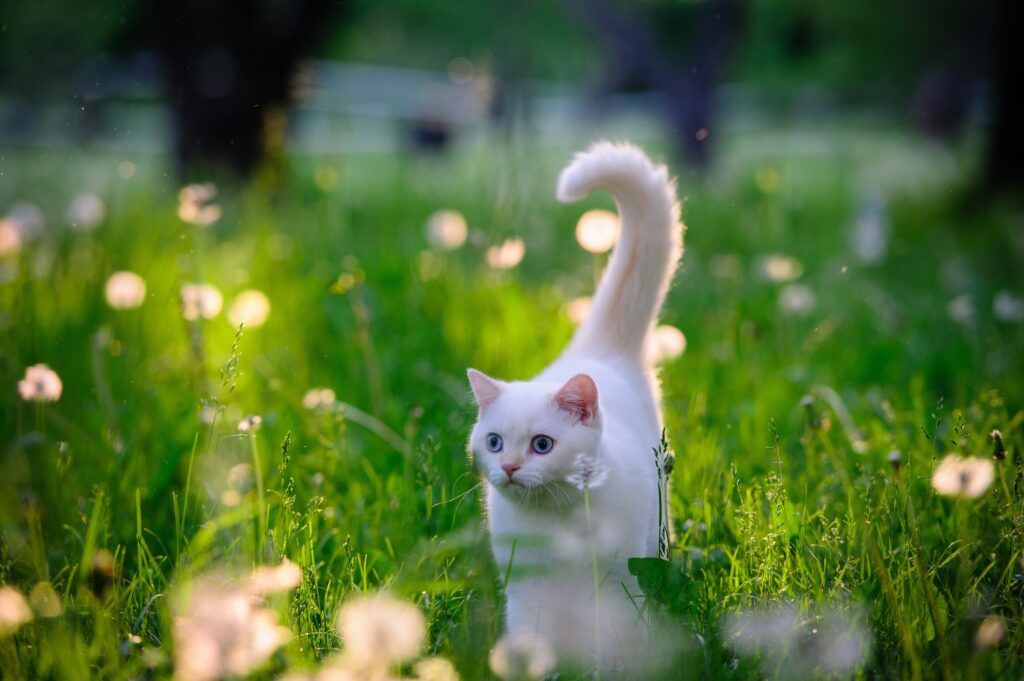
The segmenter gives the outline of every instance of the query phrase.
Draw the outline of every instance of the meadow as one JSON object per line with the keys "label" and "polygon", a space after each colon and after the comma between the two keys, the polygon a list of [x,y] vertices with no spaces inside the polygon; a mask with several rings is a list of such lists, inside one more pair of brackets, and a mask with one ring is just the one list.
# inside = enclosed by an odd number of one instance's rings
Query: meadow
{"label": "meadow", "polygon": [[[606,195],[568,206],[553,201],[554,179],[574,148],[535,148],[518,138],[510,144],[470,143],[445,156],[286,156],[244,188],[180,191],[160,157],[91,151],[8,149],[0,153],[0,214],[7,212],[0,266],[0,582],[0,664],[3,678],[383,678],[515,678],[552,673],[550,661],[529,650],[499,656],[503,571],[490,557],[478,483],[464,446],[475,412],[464,374],[469,366],[503,378],[527,378],[554,358],[573,332],[573,300],[590,294],[607,256],[580,249],[573,230],[584,209],[615,209]],[[661,644],[675,663],[657,678],[1017,679],[1024,673],[1024,490],[1022,484],[1024,301],[1020,205],[981,196],[972,186],[976,148],[936,148],[905,131],[869,121],[840,126],[740,130],[718,141],[718,162],[707,176],[677,168],[687,230],[685,258],[661,320],[685,333],[686,350],[661,362],[669,478],[670,559],[638,562],[645,616],[672,626]],[[385,662],[360,676],[344,676],[334,661],[375,655]],[[220,597],[248,587],[239,620],[224,621]],[[19,393],[27,369],[39,363],[60,376],[59,400],[48,374]],[[142,276],[145,294],[131,278],[112,291],[109,278],[121,270]],[[665,160],[667,144],[638,139],[653,157]],[[469,228],[465,244],[451,223],[457,210]],[[593,678],[584,670],[562,671],[557,678]],[[392,600],[358,600],[382,591]]]}

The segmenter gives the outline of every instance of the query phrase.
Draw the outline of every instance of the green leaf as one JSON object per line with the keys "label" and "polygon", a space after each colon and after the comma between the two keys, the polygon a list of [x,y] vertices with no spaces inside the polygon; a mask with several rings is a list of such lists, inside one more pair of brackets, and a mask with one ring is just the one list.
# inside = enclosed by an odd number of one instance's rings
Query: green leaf
{"label": "green leaf", "polygon": [[682,614],[690,612],[698,600],[699,584],[676,564],[660,558],[646,557],[644,558],[630,558],[627,564],[629,572],[637,578],[640,587],[651,604],[671,614]]}

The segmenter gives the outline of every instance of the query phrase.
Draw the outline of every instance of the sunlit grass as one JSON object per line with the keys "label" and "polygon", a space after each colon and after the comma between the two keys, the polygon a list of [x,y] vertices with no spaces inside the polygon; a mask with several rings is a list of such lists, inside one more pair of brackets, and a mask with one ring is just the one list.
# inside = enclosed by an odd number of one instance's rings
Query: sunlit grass
{"label": "sunlit grass", "polygon": [[[426,674],[415,661],[444,657],[467,679],[486,678],[494,658],[507,669],[548,669],[548,653],[516,640],[499,643],[503,566],[493,565],[481,517],[479,484],[463,445],[474,415],[463,372],[468,365],[504,378],[526,378],[557,355],[573,331],[571,302],[590,294],[606,256],[581,250],[574,229],[584,210],[613,208],[605,196],[568,208],[551,199],[555,175],[571,150],[539,152],[528,160],[499,151],[440,158],[294,158],[286,186],[180,194],[154,160],[81,154],[59,164],[53,154],[8,153],[0,213],[25,200],[40,206],[44,225],[0,256],[0,491],[0,580],[24,593],[33,621],[10,590],[0,602],[0,665],[6,678],[171,676],[183,643],[174,634],[180,594],[218,579],[236,589],[256,567],[292,561],[303,573],[295,589],[260,604],[275,650],[253,662],[258,674],[306,673],[367,652],[346,649],[336,627],[343,602],[381,590],[417,607],[426,631],[386,664],[386,673]],[[1020,296],[1019,210],[968,203],[947,170],[963,163],[880,130],[838,130],[799,145],[784,133],[736,137],[709,178],[679,177],[688,232],[683,271],[670,294],[662,321],[678,329],[662,367],[666,427],[675,458],[669,495],[672,564],[650,567],[647,610],[673,622],[681,678],[756,678],[832,672],[890,678],[1017,678],[1022,671],[1024,582],[1021,462],[1023,324],[1006,312]],[[853,240],[864,191],[885,194],[886,254],[882,262],[862,263]],[[933,488],[933,475],[947,454],[990,460],[1001,432],[990,482],[962,481],[972,494],[943,496],[960,477]],[[18,383],[38,363],[53,369],[63,386],[57,402],[23,400]],[[819,624],[847,649],[856,664],[835,667],[836,651],[813,642]],[[752,638],[733,625],[785,617],[771,637]],[[111,276],[126,271],[143,277],[128,290],[111,297]]]}

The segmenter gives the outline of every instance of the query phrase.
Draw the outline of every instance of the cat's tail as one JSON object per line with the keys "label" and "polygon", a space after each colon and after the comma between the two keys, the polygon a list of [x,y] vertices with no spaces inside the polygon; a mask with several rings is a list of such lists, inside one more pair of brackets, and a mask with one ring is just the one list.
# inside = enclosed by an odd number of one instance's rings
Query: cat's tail
{"label": "cat's tail", "polygon": [[621,222],[620,235],[607,269],[603,275],[586,318],[578,329],[568,350],[591,354],[623,354],[643,358],[648,333],[656,319],[682,253],[683,228],[674,183],[664,165],[654,165],[641,150],[629,144],[600,142],[576,156],[559,177],[556,196],[562,202],[575,201],[598,189],[610,192],[616,200]]}

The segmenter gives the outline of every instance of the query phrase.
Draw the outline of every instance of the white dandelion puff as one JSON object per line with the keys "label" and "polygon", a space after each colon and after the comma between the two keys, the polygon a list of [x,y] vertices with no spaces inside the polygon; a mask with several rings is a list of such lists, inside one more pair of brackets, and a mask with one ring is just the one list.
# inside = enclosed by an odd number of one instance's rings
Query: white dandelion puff
{"label": "white dandelion puff", "polygon": [[517,266],[522,260],[525,254],[525,244],[522,239],[515,238],[507,240],[500,245],[488,248],[485,254],[486,260],[489,266],[494,269],[511,269]]}
{"label": "white dandelion puff", "polygon": [[261,595],[291,591],[301,584],[303,577],[302,569],[285,557],[281,564],[277,566],[262,566],[254,570],[249,578],[247,588],[250,593]]}
{"label": "white dandelion puff", "polygon": [[997,293],[993,300],[993,313],[996,318],[1002,321],[1009,322],[1019,322],[1024,321],[1024,298],[1016,296],[1008,291],[1002,290]]}
{"label": "white dandelion puff", "polygon": [[240,293],[231,304],[227,312],[227,317],[230,323],[236,327],[243,325],[247,328],[253,328],[261,326],[265,323],[269,315],[271,307],[270,302],[266,295],[260,291],[251,289]]}
{"label": "white dandelion puff", "polygon": [[220,313],[223,305],[223,296],[217,288],[209,284],[184,284],[181,288],[181,299],[184,319],[191,321],[199,319],[212,319]]}
{"label": "white dandelion puff", "polygon": [[609,211],[597,209],[585,212],[578,221],[575,232],[577,241],[584,250],[595,254],[609,251],[618,239],[620,228],[620,221],[618,215]]}
{"label": "white dandelion puff", "polygon": [[24,624],[32,620],[33,615],[27,601],[20,591],[10,586],[1,586],[0,591],[0,639],[15,632]]}
{"label": "white dandelion puff", "polygon": [[933,487],[938,494],[945,496],[957,496],[968,499],[977,498],[986,492],[994,480],[994,467],[992,461],[984,458],[972,457],[962,458],[951,453],[945,457],[934,472],[931,481]]}
{"label": "white dandelion puff", "polygon": [[799,678],[824,674],[849,675],[864,666],[871,652],[871,637],[860,611],[827,611],[817,614],[800,612],[795,606],[788,604],[758,611],[743,611],[731,613],[724,619],[723,633],[731,648],[744,655],[760,655],[764,668],[780,668],[784,665],[788,672],[786,677]]}
{"label": "white dandelion puff", "polygon": [[406,662],[417,656],[423,643],[426,631],[423,615],[418,608],[411,604],[383,594],[360,596],[348,601],[340,610],[338,618],[338,631],[344,646],[343,659],[347,668],[363,670],[385,668]]}
{"label": "white dandelion puff", "polygon": [[430,244],[435,248],[441,250],[454,250],[460,248],[466,241],[468,234],[468,228],[465,218],[460,212],[453,210],[440,210],[430,215],[427,221],[427,237]]}
{"label": "white dandelion puff", "polygon": [[765,648],[778,648],[783,646],[797,634],[801,620],[799,611],[791,604],[762,611],[742,611],[729,613],[724,620],[724,628],[725,637],[736,651],[745,654],[754,654]]}
{"label": "white dandelion puff", "polygon": [[202,228],[210,226],[221,217],[221,208],[213,202],[217,192],[216,187],[212,182],[203,184],[191,184],[184,187],[179,191],[179,200],[178,217],[184,221]]}
{"label": "white dandelion puff", "polygon": [[238,424],[238,430],[241,432],[255,432],[261,427],[262,421],[262,417],[258,415],[253,414],[242,419]]}
{"label": "white dandelion puff", "polygon": [[580,453],[575,457],[571,473],[565,479],[579,490],[592,489],[602,486],[607,479],[610,470],[607,464],[601,460],[587,453]]}
{"label": "white dandelion puff", "polygon": [[241,494],[236,490],[232,489],[228,489],[221,492],[220,500],[225,506],[233,508],[241,504],[243,499]]}
{"label": "white dandelion puff", "polygon": [[272,653],[291,639],[291,631],[277,623],[276,612],[258,607],[259,598],[242,590],[225,585],[221,580],[208,577],[192,584],[191,593],[177,599],[173,607],[175,615],[172,630],[175,641],[175,677],[184,681],[209,681],[231,675],[245,675],[265,662]]}
{"label": "white dandelion puff", "polygon": [[975,308],[970,296],[966,294],[962,294],[952,299],[947,306],[947,313],[952,320],[964,326],[970,326],[975,321]]}
{"label": "white dandelion puff", "polygon": [[566,314],[573,324],[578,325],[582,323],[589,312],[592,305],[592,298],[584,296],[576,298],[566,304],[565,309]]}
{"label": "white dandelion puff", "polygon": [[240,463],[231,467],[228,472],[227,479],[227,483],[230,488],[244,492],[250,490],[254,481],[254,473],[252,465],[247,463]]}
{"label": "white dandelion puff", "polygon": [[786,286],[780,291],[779,298],[779,306],[782,312],[794,316],[805,316],[812,312],[816,305],[816,297],[812,289],[802,284],[793,283]]}
{"label": "white dandelion puff", "polygon": [[490,652],[489,665],[494,674],[507,681],[542,678],[554,671],[556,663],[555,654],[549,645],[540,637],[525,631],[519,631],[504,635]]}
{"label": "white dandelion puff", "polygon": [[105,207],[101,198],[92,192],[84,192],[76,195],[72,198],[66,213],[66,219],[71,228],[76,231],[91,231],[96,228],[105,216]]}
{"label": "white dandelion puff", "polygon": [[0,258],[12,257],[17,255],[20,252],[22,239],[21,233],[15,223],[11,220],[5,218],[0,220]]}
{"label": "white dandelion puff", "polygon": [[307,391],[303,398],[303,405],[306,409],[315,410],[332,407],[336,401],[336,394],[331,388],[314,388]]}
{"label": "white dandelion puff", "polygon": [[59,376],[45,364],[38,364],[26,368],[25,378],[18,382],[18,390],[23,400],[38,402],[51,402],[59,400],[64,386]]}
{"label": "white dandelion puff", "polygon": [[686,338],[682,331],[672,325],[659,325],[652,330],[647,340],[647,353],[652,363],[659,363],[677,358],[684,353],[687,345]]}
{"label": "white dandelion puff", "polygon": [[201,408],[198,415],[200,422],[206,425],[213,425],[215,422],[219,413],[218,409],[212,406],[206,405]]}
{"label": "white dandelion puff", "polygon": [[889,250],[889,227],[885,201],[881,193],[873,189],[862,198],[860,209],[854,224],[853,233],[853,241],[854,253],[859,261],[866,264],[878,264],[884,260]]}
{"label": "white dandelion puff", "polygon": [[1006,627],[1002,618],[997,616],[988,616],[983,620],[975,634],[975,643],[978,648],[983,649],[994,647],[1002,641],[1006,633]]}
{"label": "white dandelion puff", "polygon": [[112,309],[121,310],[138,308],[145,301],[146,291],[146,283],[142,277],[135,273],[127,271],[119,271],[110,276],[105,286],[105,297],[108,304]]}
{"label": "white dandelion puff", "polygon": [[10,207],[5,219],[18,230],[22,241],[30,241],[38,237],[43,233],[45,222],[41,209],[35,204],[28,202],[20,202]]}
{"label": "white dandelion puff", "polygon": [[784,283],[793,281],[799,278],[803,272],[803,267],[799,261],[793,257],[779,254],[771,254],[758,258],[758,267],[761,274],[767,280],[778,283]]}

